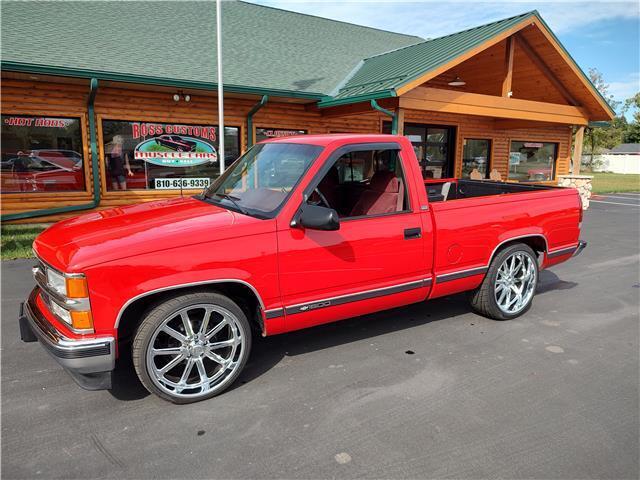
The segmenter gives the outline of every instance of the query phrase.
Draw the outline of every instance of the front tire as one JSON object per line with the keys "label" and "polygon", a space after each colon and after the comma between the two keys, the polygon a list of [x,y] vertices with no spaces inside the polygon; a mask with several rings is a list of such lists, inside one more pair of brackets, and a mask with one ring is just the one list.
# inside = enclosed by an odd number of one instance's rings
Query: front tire
{"label": "front tire", "polygon": [[135,333],[132,346],[133,363],[138,377],[146,389],[164,399],[180,405],[210,398],[223,392],[236,380],[246,364],[251,348],[251,331],[248,319],[240,307],[228,297],[213,292],[197,292],[176,296],[156,305],[149,310]]}
{"label": "front tire", "polygon": [[498,252],[494,258],[481,285],[470,294],[470,303],[473,310],[482,315],[497,320],[508,320],[521,316],[531,307],[538,280],[538,267],[537,258],[533,250],[527,244],[517,243],[509,246]]}

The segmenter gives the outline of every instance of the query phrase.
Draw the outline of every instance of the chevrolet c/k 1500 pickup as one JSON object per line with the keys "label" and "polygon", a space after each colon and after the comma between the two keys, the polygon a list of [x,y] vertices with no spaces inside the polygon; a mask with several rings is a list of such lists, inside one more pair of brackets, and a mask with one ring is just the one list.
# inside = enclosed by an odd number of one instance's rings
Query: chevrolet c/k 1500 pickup
{"label": "chevrolet c/k 1500 pickup", "polygon": [[564,262],[587,245],[579,240],[583,206],[576,190],[546,186],[456,179],[423,180],[410,140],[395,135],[300,135],[267,141],[253,146],[200,195],[97,211],[59,222],[42,233],[34,242],[36,286],[19,312],[22,340],[40,342],[81,386],[90,389],[110,388],[115,364],[129,351],[139,380],[149,391],[176,403],[188,403],[218,395],[237,379],[249,357],[254,333],[273,335],[467,291],[472,309],[497,321],[515,318],[530,309],[540,269]]}

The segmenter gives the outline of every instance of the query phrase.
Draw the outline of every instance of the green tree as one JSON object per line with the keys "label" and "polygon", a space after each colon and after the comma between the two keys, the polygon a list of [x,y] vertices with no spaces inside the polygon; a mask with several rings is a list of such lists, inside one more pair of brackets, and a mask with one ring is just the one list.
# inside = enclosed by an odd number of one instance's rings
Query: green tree
{"label": "green tree", "polygon": [[[594,156],[600,154],[605,149],[609,149],[623,142],[629,126],[624,114],[620,115],[616,115],[608,127],[590,127],[585,130],[583,146],[583,150],[588,157],[584,163],[589,168],[594,168]],[[591,81],[615,112],[621,106],[621,102],[615,100],[609,91],[609,84],[605,81],[601,72],[595,68],[589,68],[589,77]]]}
{"label": "green tree", "polygon": [[633,120],[628,126],[623,139],[623,143],[640,143],[640,91],[625,101],[622,111],[622,115],[625,116],[630,109],[634,109]]}

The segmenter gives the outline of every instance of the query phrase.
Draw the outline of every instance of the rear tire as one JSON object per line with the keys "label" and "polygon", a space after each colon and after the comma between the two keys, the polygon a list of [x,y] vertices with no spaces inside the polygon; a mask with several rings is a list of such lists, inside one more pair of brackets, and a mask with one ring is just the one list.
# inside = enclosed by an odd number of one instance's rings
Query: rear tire
{"label": "rear tire", "polygon": [[491,263],[482,284],[475,290],[470,293],[470,303],[473,310],[483,316],[497,320],[509,320],[520,316],[530,309],[537,285],[538,277],[538,266],[536,254],[528,245],[521,243],[516,243],[505,248],[497,253]]}
{"label": "rear tire", "polygon": [[246,364],[251,348],[252,334],[248,319],[242,309],[225,295],[209,292],[197,292],[170,298],[150,308],[135,333],[132,345],[132,359],[138,377],[148,391],[176,404],[186,404],[210,398],[221,393],[231,386],[240,374]]}

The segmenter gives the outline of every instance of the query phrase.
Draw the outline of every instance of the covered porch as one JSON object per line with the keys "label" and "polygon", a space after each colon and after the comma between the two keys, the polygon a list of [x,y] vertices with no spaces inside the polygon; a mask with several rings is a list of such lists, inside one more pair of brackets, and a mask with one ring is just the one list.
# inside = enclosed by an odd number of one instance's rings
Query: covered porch
{"label": "covered porch", "polygon": [[[591,121],[612,119],[613,112],[540,18],[535,14],[528,17],[481,27],[432,41],[397,50],[365,60],[331,100],[320,102],[316,108],[323,117],[329,118],[370,114],[375,111],[380,112],[380,132],[404,134],[412,141],[425,178],[490,178],[520,182],[557,183],[561,176],[579,172],[579,161],[572,163],[571,158],[580,158],[584,127]],[[421,58],[440,59],[426,64]]]}

